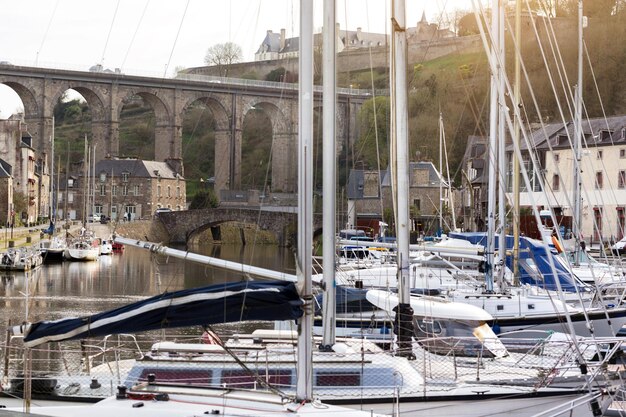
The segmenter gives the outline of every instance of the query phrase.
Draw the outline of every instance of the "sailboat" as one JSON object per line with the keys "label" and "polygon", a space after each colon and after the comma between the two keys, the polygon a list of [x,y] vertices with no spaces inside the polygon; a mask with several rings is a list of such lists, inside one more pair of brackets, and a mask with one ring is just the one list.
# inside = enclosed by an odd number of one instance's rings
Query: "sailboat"
{"label": "sailboat", "polygon": [[[122,308],[93,317],[35,324],[27,327],[24,342],[28,347],[47,341],[81,337],[92,334],[103,334],[208,323],[218,316],[220,322],[237,321],[247,318],[274,320],[281,318],[298,319],[298,367],[295,396],[290,398],[273,392],[235,390],[231,388],[199,389],[186,386],[159,386],[152,377],[148,384],[135,386],[130,390],[121,387],[117,395],[84,409],[72,407],[44,408],[36,410],[44,415],[73,416],[80,414],[95,416],[125,415],[186,416],[193,414],[204,414],[268,416],[287,415],[326,416],[335,412],[347,417],[375,416],[372,412],[357,411],[320,403],[313,398],[311,366],[312,362],[311,271],[312,225],[312,155],[313,111],[313,2],[303,2],[300,7],[301,37],[300,41],[299,138],[299,228],[298,255],[300,291],[291,283],[269,283],[269,294],[262,291],[268,284],[243,283],[219,285],[223,292],[215,288],[185,291],[156,297],[132,312],[130,308]],[[219,300],[234,301],[237,311],[226,312]],[[244,308],[249,300],[261,300],[261,310]],[[283,287],[287,292],[281,298],[277,287]]]}

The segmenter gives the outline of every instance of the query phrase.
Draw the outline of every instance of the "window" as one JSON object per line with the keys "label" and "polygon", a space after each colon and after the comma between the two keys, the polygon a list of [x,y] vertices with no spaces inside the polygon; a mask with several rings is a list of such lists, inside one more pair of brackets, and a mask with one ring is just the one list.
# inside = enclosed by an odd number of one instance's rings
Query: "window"
{"label": "window", "polygon": [[157,185],[157,197],[160,198],[161,196],[161,185]]}
{"label": "window", "polygon": [[106,186],[103,184],[101,184],[100,187],[100,196],[105,196],[106,194]]}
{"label": "window", "polygon": [[167,186],[167,197],[170,198],[171,196],[171,187],[169,186]]}
{"label": "window", "polygon": [[554,162],[557,163],[560,161],[560,155],[558,153],[554,153],[553,158],[554,158]]}
{"label": "window", "polygon": [[117,196],[117,187],[116,185],[112,185],[111,190],[112,196]]}
{"label": "window", "polygon": [[103,206],[101,205],[95,205],[94,208],[94,213],[97,214],[101,215],[103,212]]}
{"label": "window", "polygon": [[179,198],[181,197],[181,191],[180,186],[177,186],[176,189],[176,197]]}
{"label": "window", "polygon": [[106,180],[106,172],[105,174],[104,172],[100,174],[100,182],[105,182]]}
{"label": "window", "polygon": [[324,371],[322,372],[317,372],[316,379],[316,386],[322,387],[323,386],[354,386],[356,387],[361,386],[361,382],[360,373],[356,372],[336,371]]}
{"label": "window", "polygon": [[122,196],[127,196],[128,194],[128,187],[127,185],[123,185],[122,190]]}
{"label": "window", "polygon": [[552,180],[552,187],[553,191],[559,191],[560,187],[560,178],[558,174],[554,174]]}
{"label": "window", "polygon": [[602,150],[598,150],[597,153],[597,159],[599,160],[603,159],[603,152]]}
{"label": "window", "polygon": [[626,158],[626,149],[620,149],[620,153],[619,154],[620,158]]}
{"label": "window", "polygon": [[413,207],[414,205],[417,211],[421,210],[421,200],[419,199],[414,199],[413,202]]}
{"label": "window", "polygon": [[68,192],[68,202],[71,203],[72,203],[74,199],[74,195],[73,192]]}
{"label": "window", "polygon": [[603,187],[603,176],[602,172],[598,171],[600,172],[596,172],[596,179],[595,188],[598,189],[602,189]]}
{"label": "window", "polygon": [[626,170],[620,170],[618,173],[618,188],[621,189],[622,189],[626,188]]}
{"label": "window", "polygon": [[624,236],[624,234],[626,226],[626,219],[625,208],[623,207],[618,207],[616,208],[617,212],[617,227],[618,225],[617,234],[617,239],[621,240]]}
{"label": "window", "polygon": [[139,196],[140,192],[139,194],[139,186],[137,185],[133,185],[132,189],[133,191],[132,190],[133,195],[138,196]]}
{"label": "window", "polygon": [[68,188],[73,188],[74,186],[74,179],[69,178],[67,184]]}
{"label": "window", "polygon": [[598,241],[602,239],[602,208],[600,207],[594,207],[594,222],[593,227],[594,231],[593,236],[594,234],[594,240]]}
{"label": "window", "polygon": [[128,182],[129,178],[129,173],[127,172],[122,172],[121,177],[122,175],[122,181],[124,182]]}

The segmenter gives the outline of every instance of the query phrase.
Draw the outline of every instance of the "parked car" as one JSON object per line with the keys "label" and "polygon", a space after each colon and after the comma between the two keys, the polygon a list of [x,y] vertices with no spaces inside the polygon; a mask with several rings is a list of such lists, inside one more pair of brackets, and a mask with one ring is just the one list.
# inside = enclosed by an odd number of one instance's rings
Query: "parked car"
{"label": "parked car", "polygon": [[159,214],[160,213],[170,212],[172,211],[171,209],[166,207],[161,207],[163,208],[157,208],[155,211],[155,215]]}
{"label": "parked car", "polygon": [[625,237],[611,246],[611,248],[612,252],[616,254],[625,254],[626,252],[626,237]]}
{"label": "parked car", "polygon": [[96,222],[100,222],[101,220],[101,215],[96,213],[97,214],[91,214],[89,215],[87,220],[89,223]]}

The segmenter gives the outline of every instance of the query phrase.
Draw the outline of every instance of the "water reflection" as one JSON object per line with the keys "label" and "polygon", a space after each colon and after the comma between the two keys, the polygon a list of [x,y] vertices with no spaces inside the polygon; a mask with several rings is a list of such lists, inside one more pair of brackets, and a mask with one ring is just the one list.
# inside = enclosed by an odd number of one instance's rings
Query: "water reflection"
{"label": "water reflection", "polygon": [[[7,274],[0,276],[0,307],[3,313],[0,322],[1,328],[25,321],[51,320],[72,316],[80,316],[118,307],[159,293],[229,281],[238,281],[246,278],[240,274],[210,268],[178,259],[156,256],[145,250],[129,247],[124,252],[110,256],[103,256],[96,262],[66,262],[44,266],[32,272]],[[291,251],[273,246],[247,246],[224,245],[220,246],[201,246],[190,248],[195,252],[233,261],[242,262],[265,268],[294,273],[294,260]],[[4,332],[0,332],[0,338],[4,338]]]}

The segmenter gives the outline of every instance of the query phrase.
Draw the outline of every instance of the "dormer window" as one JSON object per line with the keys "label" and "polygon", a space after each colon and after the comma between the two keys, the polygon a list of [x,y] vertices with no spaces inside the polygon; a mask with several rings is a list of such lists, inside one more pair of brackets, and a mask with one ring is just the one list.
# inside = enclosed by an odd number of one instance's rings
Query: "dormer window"
{"label": "dormer window", "polygon": [[557,145],[562,146],[560,145],[565,145],[569,144],[568,136],[566,135],[559,135],[557,138]]}
{"label": "dormer window", "polygon": [[127,172],[122,172],[121,176],[122,178],[122,182],[128,182],[129,178],[129,173]]}
{"label": "dormer window", "polygon": [[600,132],[600,140],[603,141],[609,141],[611,140],[612,132],[608,130],[604,130]]}
{"label": "dormer window", "polygon": [[104,183],[106,180],[106,173],[102,172],[101,174],[100,172],[100,178],[99,176],[100,182]]}
{"label": "dormer window", "polygon": [[74,186],[74,179],[70,178],[67,183],[68,188],[73,188]]}

